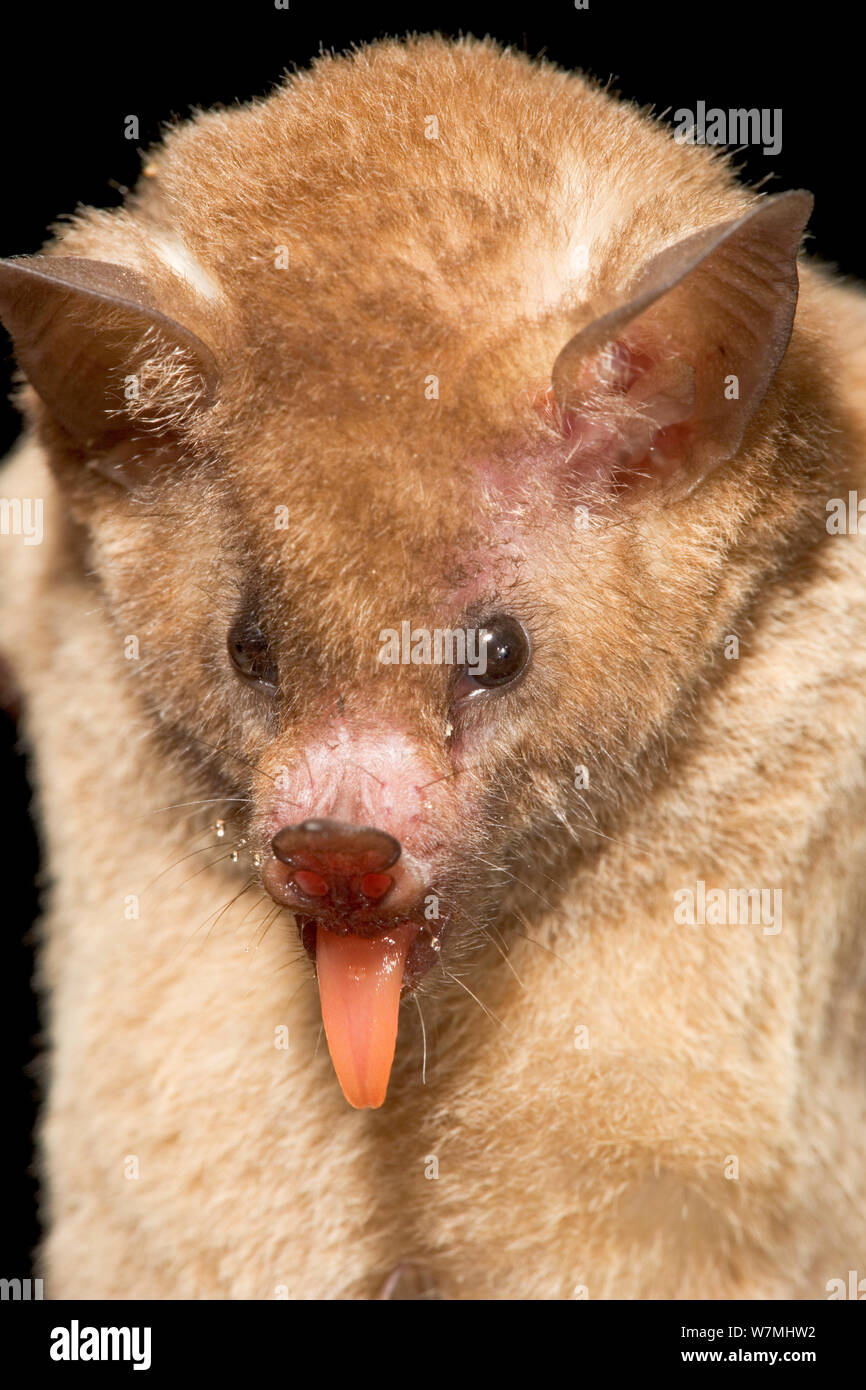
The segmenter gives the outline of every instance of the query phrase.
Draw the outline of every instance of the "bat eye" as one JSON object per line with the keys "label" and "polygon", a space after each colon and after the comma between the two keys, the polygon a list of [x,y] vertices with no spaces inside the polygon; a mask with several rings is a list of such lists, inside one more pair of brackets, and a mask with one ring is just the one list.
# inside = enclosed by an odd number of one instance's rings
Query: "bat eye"
{"label": "bat eye", "polygon": [[277,671],[266,638],[258,625],[246,618],[237,621],[229,632],[227,645],[231,660],[238,674],[247,681],[273,693],[277,685]]}
{"label": "bat eye", "polygon": [[478,631],[477,663],[466,666],[460,676],[455,693],[458,699],[486,690],[503,688],[517,681],[527,666],[531,650],[529,634],[521,623],[510,614],[499,614],[490,618]]}

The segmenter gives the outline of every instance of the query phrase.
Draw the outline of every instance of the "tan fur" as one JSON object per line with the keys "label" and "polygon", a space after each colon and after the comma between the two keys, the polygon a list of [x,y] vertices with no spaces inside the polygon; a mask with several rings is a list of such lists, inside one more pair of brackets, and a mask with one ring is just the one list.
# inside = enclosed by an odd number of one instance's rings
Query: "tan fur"
{"label": "tan fur", "polygon": [[[579,534],[542,486],[519,477],[520,506],[505,526],[478,486],[475,461],[519,431],[522,394],[544,385],[562,342],[613,303],[637,265],[687,234],[737,217],[756,200],[708,150],[676,146],[667,130],[583,80],[483,44],[416,40],[323,60],[260,104],[198,117],[148,157],[156,172],[119,212],[86,212],[61,231],[52,252],[126,264],[149,277],[163,306],[212,347],[225,373],[217,408],[189,421],[182,364],[153,360],[193,463],[140,500],[117,497],[59,444],[31,400],[36,428],[5,467],[2,495],[46,498],[45,544],[31,548],[4,536],[0,641],[24,688],[50,880],[41,969],[50,1009],[51,1087],[41,1138],[48,1199],[44,1272],[50,1297],[373,1298],[403,1260],[419,1265],[445,1298],[490,1298],[815,1298],[864,1260],[863,911],[866,886],[866,557],[861,537],[827,536],[825,502],[865,483],[866,319],[861,293],[804,264],[794,339],[740,454],[675,505],[648,499],[612,524]],[[447,836],[468,917],[452,938],[448,978],[427,981],[420,996],[429,1046],[424,1087],[419,1013],[405,1003],[388,1101],[380,1112],[352,1112],[341,1097],[323,1044],[315,983],[292,922],[254,887],[225,908],[252,875],[209,835],[217,814],[257,845],[270,776],[299,759],[339,693],[348,727],[405,727],[445,777],[451,766],[439,672],[375,666],[375,633],[406,618],[441,626],[454,619],[453,593],[482,569],[535,615],[533,684],[503,712],[500,728],[430,805],[431,838]],[[248,575],[262,578],[290,671],[284,720],[266,725],[215,662]],[[782,887],[784,928],[675,926],[673,894],[703,878],[709,885]],[[161,810],[220,795],[252,796],[250,815],[240,803]],[[575,762],[593,769],[583,802],[571,791]],[[141,638],[141,661],[124,661],[125,635]],[[727,633],[740,636],[740,660],[721,655]],[[141,920],[124,920],[128,894],[141,896]],[[440,402],[423,399],[429,373],[441,380]],[[280,504],[291,508],[287,533],[270,524]],[[423,138],[433,112],[441,139]]]}

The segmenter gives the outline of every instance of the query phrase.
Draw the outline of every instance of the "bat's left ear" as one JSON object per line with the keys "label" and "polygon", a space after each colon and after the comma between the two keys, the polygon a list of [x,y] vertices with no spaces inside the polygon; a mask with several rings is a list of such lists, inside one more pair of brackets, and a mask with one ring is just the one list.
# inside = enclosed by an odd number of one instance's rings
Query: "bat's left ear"
{"label": "bat's left ear", "polygon": [[[146,417],[152,425],[187,411],[203,410],[216,396],[218,373],[213,353],[197,335],[162,311],[150,282],[130,267],[75,257],[39,256],[0,261],[0,318],[12,338],[18,364],[54,422],[78,445],[98,454],[136,430]],[[156,389],[144,412],[138,407],[143,393]],[[169,383],[171,400],[160,400],[160,386]]]}
{"label": "bat's left ear", "polygon": [[[737,453],[747,427],[765,395],[790,341],[798,295],[797,255],[814,200],[808,192],[794,191],[761,201],[742,217],[698,232],[665,249],[646,264],[619,306],[582,328],[560,351],[553,369],[553,391],[560,409],[578,408],[589,379],[609,386],[612,414],[618,405],[625,423],[618,437],[635,456],[618,463],[652,474],[654,449],[660,473],[689,488],[712,468]],[[599,375],[598,363],[608,363]]]}

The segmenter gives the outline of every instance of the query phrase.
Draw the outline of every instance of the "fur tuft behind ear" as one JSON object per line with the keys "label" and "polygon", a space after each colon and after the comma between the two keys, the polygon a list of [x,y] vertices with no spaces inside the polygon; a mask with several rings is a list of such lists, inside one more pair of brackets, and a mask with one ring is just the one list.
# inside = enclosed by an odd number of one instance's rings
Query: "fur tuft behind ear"
{"label": "fur tuft behind ear", "polygon": [[149,282],[128,267],[80,258],[40,256],[0,261],[0,318],[12,337],[18,363],[53,419],[80,445],[98,451],[133,433],[177,427],[189,414],[207,408],[217,395],[218,371],[213,353],[195,334],[157,309]]}

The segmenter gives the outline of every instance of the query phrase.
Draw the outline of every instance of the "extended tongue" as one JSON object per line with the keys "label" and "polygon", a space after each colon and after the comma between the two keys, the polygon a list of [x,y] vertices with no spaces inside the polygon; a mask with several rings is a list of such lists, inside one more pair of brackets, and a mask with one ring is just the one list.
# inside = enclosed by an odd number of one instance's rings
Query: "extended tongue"
{"label": "extended tongue", "polygon": [[323,1020],[332,1061],[346,1100],[355,1108],[377,1108],[384,1103],[395,1050],[400,999],[406,955],[416,929],[406,922],[391,929],[386,935],[366,939],[353,934],[339,936],[318,925],[316,940],[316,962]]}

